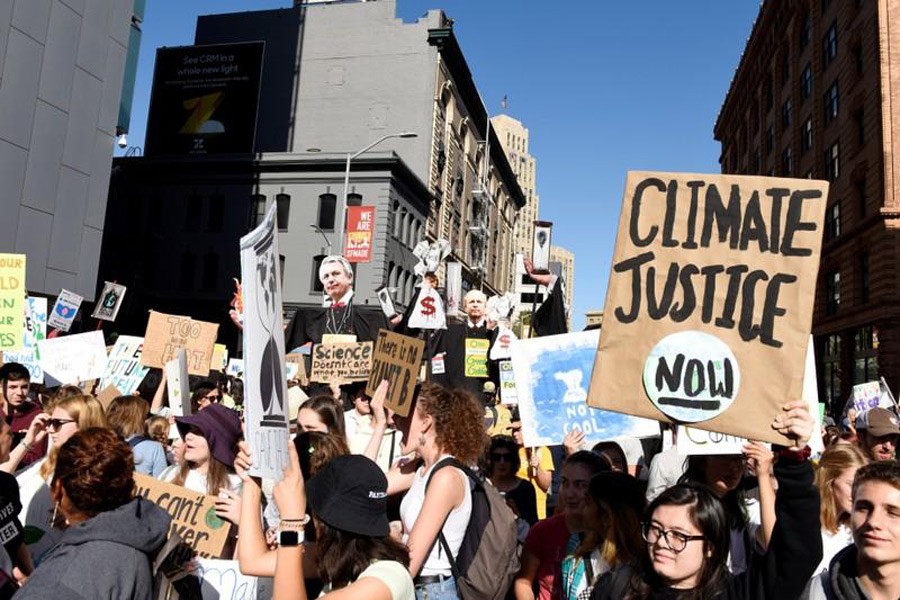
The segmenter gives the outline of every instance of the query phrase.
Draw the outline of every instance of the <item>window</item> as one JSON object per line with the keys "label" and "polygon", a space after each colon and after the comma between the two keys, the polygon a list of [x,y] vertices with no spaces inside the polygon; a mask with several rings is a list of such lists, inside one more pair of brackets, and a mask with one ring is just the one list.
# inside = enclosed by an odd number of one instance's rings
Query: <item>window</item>
{"label": "window", "polygon": [[812,30],[812,24],[811,15],[806,15],[801,27],[799,38],[799,46],[801,50],[805,48],[809,44],[811,40]]}
{"label": "window", "polygon": [[863,73],[864,69],[863,53],[862,46],[860,42],[856,42],[851,49],[855,71],[856,75],[861,75]]}
{"label": "window", "polygon": [[184,231],[189,232],[198,231],[201,225],[201,221],[203,204],[203,197],[193,191],[187,200],[185,215]]}
{"label": "window", "polygon": [[831,24],[824,37],[822,42],[823,52],[823,67],[826,67],[835,59],[837,51],[837,32],[836,21]]}
{"label": "window", "polygon": [[363,198],[361,194],[355,193],[347,193],[347,206],[361,206]]}
{"label": "window", "polygon": [[806,101],[810,97],[812,90],[812,71],[811,64],[808,63],[801,73],[800,82],[800,93],[801,103]]}
{"label": "window", "polygon": [[812,147],[813,143],[813,130],[811,116],[804,121],[804,122],[801,128],[801,155],[805,155]]}
{"label": "window", "polygon": [[834,181],[839,177],[840,173],[839,148],[839,143],[836,142],[827,148],[825,152],[825,172],[824,170],[825,178],[829,181]]}
{"label": "window", "polygon": [[781,78],[781,84],[784,85],[789,81],[790,77],[790,55],[785,51],[782,57]]}
{"label": "window", "polygon": [[826,315],[835,315],[839,309],[840,303],[840,271],[834,271],[826,276]]}
{"label": "window", "polygon": [[869,300],[870,279],[869,278],[869,256],[867,252],[862,252],[859,257],[859,272],[860,294],[860,300],[861,304],[866,304]]}
{"label": "window", "polygon": [[866,138],[865,127],[864,108],[859,108],[854,114],[854,121],[856,132],[857,144],[861,147],[865,145]]}
{"label": "window", "polygon": [[260,225],[264,219],[266,211],[266,196],[261,194],[255,194],[251,196],[251,212],[249,225],[251,229]]}
{"label": "window", "polygon": [[864,218],[867,214],[867,206],[868,200],[866,190],[866,178],[863,176],[855,182],[856,193],[860,216]]}
{"label": "window", "polygon": [[771,153],[774,149],[775,135],[775,128],[774,124],[769,124],[766,131],[765,146],[767,155]]}
{"label": "window", "polygon": [[329,193],[319,194],[318,218],[316,223],[320,229],[328,231],[334,231],[336,219],[335,216],[337,198],[335,194]]}
{"label": "window", "polygon": [[311,293],[324,293],[324,287],[319,277],[319,268],[326,255],[315,255],[312,260],[311,288]]}
{"label": "window", "polygon": [[792,102],[789,97],[784,103],[782,107],[782,129],[786,130],[790,127],[792,120]]}
{"label": "window", "polygon": [[288,231],[291,196],[285,193],[280,193],[276,195],[276,217],[278,230],[284,232]]}
{"label": "window", "polygon": [[774,104],[773,77],[770,72],[766,80],[765,93],[765,105],[767,111],[772,108]]}
{"label": "window", "polygon": [[869,325],[859,328],[854,335],[854,351],[853,356],[854,364],[853,385],[879,379],[878,378],[877,342],[876,344],[877,334],[873,326]]}
{"label": "window", "polygon": [[282,289],[283,287],[284,277],[286,262],[286,256],[279,254],[279,279],[282,283]]}
{"label": "window", "polygon": [[827,89],[824,99],[824,119],[826,125],[836,118],[838,116],[839,104],[839,95],[838,82],[836,81]]}
{"label": "window", "polygon": [[841,350],[841,338],[839,334],[826,336],[823,351],[823,379],[826,402],[830,403],[839,402],[843,400],[841,393],[841,370],[840,366]]}
{"label": "window", "polygon": [[791,176],[793,172],[792,150],[790,145],[783,150],[782,155],[782,176]]}
{"label": "window", "polygon": [[827,211],[825,221],[825,242],[830,241],[840,236],[841,232],[841,219],[840,202],[836,201]]}

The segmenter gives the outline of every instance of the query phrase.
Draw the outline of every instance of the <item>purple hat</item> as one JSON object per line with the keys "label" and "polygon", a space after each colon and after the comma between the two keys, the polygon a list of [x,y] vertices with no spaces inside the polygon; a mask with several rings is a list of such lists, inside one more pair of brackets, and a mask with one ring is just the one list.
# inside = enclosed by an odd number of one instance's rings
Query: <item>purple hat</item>
{"label": "purple hat", "polygon": [[191,427],[195,427],[201,431],[208,444],[212,457],[229,467],[233,466],[236,458],[236,446],[242,435],[241,419],[238,413],[220,404],[213,404],[193,415],[176,418],[176,424],[183,439]]}

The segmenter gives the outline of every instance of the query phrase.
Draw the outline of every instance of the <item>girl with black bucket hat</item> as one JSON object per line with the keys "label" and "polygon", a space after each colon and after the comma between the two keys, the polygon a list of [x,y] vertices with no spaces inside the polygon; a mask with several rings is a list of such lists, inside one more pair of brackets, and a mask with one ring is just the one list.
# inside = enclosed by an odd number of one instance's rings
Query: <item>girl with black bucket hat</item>
{"label": "girl with black bucket hat", "polygon": [[274,498],[281,517],[274,583],[274,600],[307,600],[304,579],[303,550],[303,527],[309,519],[306,512],[308,502],[316,529],[319,576],[327,583],[322,598],[364,598],[371,600],[414,600],[415,596],[412,580],[408,572],[409,556],[406,548],[390,537],[390,528],[386,513],[387,503],[387,479],[376,463],[361,455],[345,455],[334,458],[306,484],[303,478],[296,449],[292,443],[289,448],[290,466],[285,469],[283,479],[274,487]]}

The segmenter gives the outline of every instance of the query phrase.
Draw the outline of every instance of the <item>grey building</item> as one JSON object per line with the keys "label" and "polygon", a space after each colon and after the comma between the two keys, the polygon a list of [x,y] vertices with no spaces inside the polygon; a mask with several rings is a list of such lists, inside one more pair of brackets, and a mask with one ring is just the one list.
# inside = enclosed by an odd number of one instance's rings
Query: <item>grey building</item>
{"label": "grey building", "polygon": [[91,301],[95,297],[114,137],[128,113],[119,103],[123,97],[130,103],[131,92],[125,72],[130,53],[136,59],[144,1],[108,0],[0,0],[0,207],[4,216],[0,221],[0,251],[27,254],[27,287],[31,292],[56,295],[62,287],[74,291]]}

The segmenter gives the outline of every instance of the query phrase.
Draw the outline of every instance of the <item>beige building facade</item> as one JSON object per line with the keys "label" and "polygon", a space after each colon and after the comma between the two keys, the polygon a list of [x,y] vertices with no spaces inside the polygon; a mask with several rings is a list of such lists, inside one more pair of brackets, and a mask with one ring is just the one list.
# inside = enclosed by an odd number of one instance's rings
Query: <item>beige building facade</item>
{"label": "beige building facade", "polygon": [[529,130],[518,120],[508,115],[503,114],[490,118],[511,167],[517,178],[526,201],[515,222],[514,231],[515,242],[514,251],[530,257],[534,232],[534,221],[538,219],[539,205],[539,197],[536,190],[536,160],[529,152]]}
{"label": "beige building facade", "polygon": [[570,331],[572,330],[572,311],[574,295],[575,275],[575,260],[574,253],[562,247],[553,245],[550,250],[550,259],[551,263],[559,263],[560,267],[560,278],[565,282],[565,299],[567,311],[567,324]]}

